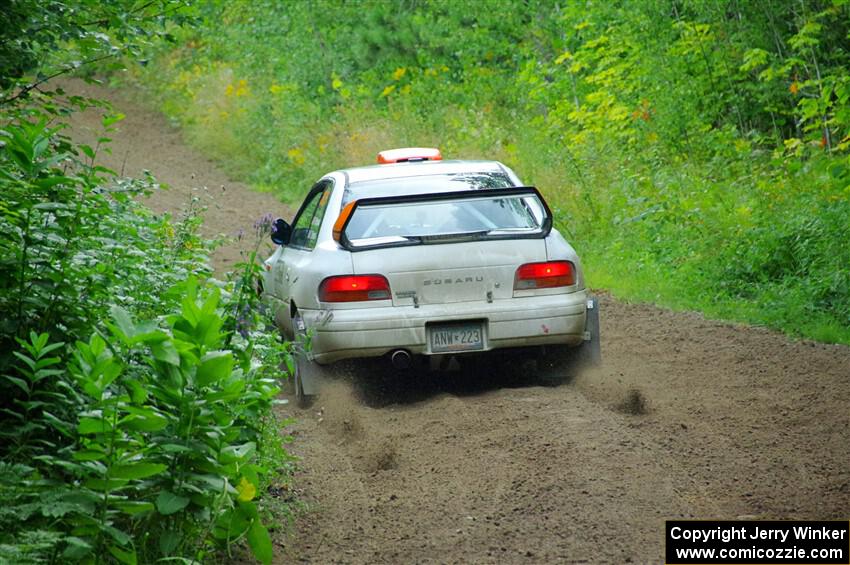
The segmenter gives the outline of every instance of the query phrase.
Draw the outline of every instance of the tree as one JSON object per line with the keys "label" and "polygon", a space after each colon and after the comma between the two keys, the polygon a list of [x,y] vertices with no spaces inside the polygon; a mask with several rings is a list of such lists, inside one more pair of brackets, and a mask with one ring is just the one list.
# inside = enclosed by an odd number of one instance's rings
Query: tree
{"label": "tree", "polygon": [[115,64],[121,64],[121,57],[139,56],[144,46],[157,38],[168,38],[168,24],[179,23],[192,15],[188,0],[119,0],[107,2],[96,0],[84,0],[73,2],[62,0],[0,0],[0,104],[5,105],[26,98],[50,79],[97,62],[111,61]]}

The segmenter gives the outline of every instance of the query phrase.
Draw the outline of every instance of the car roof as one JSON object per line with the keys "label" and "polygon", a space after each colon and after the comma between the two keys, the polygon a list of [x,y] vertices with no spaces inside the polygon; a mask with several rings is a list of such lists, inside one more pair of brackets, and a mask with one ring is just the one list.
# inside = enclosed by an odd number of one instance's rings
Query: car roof
{"label": "car roof", "polygon": [[505,167],[497,161],[475,160],[451,160],[447,161],[432,161],[410,162],[349,168],[335,171],[345,176],[347,184],[368,181],[438,174],[477,173],[507,173]]}

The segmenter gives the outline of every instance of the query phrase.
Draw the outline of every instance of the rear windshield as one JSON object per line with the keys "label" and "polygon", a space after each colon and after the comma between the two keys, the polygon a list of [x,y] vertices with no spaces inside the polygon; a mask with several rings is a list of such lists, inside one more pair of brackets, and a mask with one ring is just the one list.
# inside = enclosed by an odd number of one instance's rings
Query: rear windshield
{"label": "rear windshield", "polygon": [[514,186],[506,174],[501,172],[482,172],[475,173],[437,174],[365,181],[352,183],[347,187],[343,199],[343,206],[354,199],[429,193],[469,190],[508,188]]}
{"label": "rear windshield", "polygon": [[346,238],[356,247],[397,243],[420,243],[473,240],[537,234],[541,232],[546,213],[538,197],[533,194],[500,196],[496,190],[492,197],[479,196],[423,202],[374,203],[361,205],[356,208],[345,230]]}

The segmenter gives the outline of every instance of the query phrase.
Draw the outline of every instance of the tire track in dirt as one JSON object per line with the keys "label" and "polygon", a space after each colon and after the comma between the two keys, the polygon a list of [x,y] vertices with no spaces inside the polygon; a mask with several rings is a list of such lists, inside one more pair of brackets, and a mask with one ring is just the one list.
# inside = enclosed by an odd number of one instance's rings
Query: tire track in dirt
{"label": "tire track in dirt", "polygon": [[[335,382],[309,411],[284,406],[283,413],[296,416],[294,451],[304,458],[295,482],[308,508],[290,533],[278,535],[278,562],[349,563],[439,562],[444,563],[641,563],[662,561],[664,520],[681,517],[847,519],[850,502],[850,348],[792,340],[768,330],[705,320],[700,315],[620,302],[602,294],[603,366],[559,387],[541,387],[522,365],[478,374],[417,374],[394,380],[374,365]],[[132,174],[145,166],[174,189],[154,194],[149,201],[156,210],[176,210],[203,185],[214,202],[205,219],[205,234],[250,230],[257,216],[284,209],[272,196],[250,192],[186,146],[164,119],[137,106],[124,94],[100,89],[126,114],[105,164]],[[239,255],[233,246],[215,258],[220,269],[232,265]],[[100,121],[85,114],[74,123],[79,131],[95,130]],[[628,399],[646,401],[646,414],[630,414]],[[93,87],[72,83],[91,95]]]}
{"label": "tire track in dirt", "polygon": [[[623,423],[624,417],[589,402],[572,387],[546,388],[532,385],[521,388],[444,392],[441,386],[431,381],[435,396],[413,403],[372,408],[356,403],[357,387],[341,382],[312,414],[303,413],[297,448],[308,462],[302,480],[315,510],[299,523],[287,558],[316,562],[361,562],[398,563],[428,561],[451,563],[486,562],[556,562],[643,561],[660,550],[658,525],[667,517],[694,517],[712,504],[704,494],[691,501],[680,493],[700,493],[701,487],[682,469],[664,468],[665,454],[643,430]],[[339,422],[354,422],[363,430],[359,437],[349,438]],[[334,467],[315,472],[310,461],[335,461]]]}

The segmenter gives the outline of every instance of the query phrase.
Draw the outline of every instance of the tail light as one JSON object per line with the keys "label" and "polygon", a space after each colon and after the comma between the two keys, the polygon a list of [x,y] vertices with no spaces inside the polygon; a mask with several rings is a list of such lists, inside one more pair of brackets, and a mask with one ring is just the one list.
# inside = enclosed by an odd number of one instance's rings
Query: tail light
{"label": "tail light", "polygon": [[346,275],[328,277],[322,281],[319,287],[319,300],[323,302],[348,302],[378,300],[385,300],[391,298],[390,286],[386,278],[381,275]]}
{"label": "tail light", "polygon": [[571,261],[552,261],[548,262],[529,263],[522,265],[517,269],[515,277],[514,290],[540,289],[575,285],[575,267]]}

